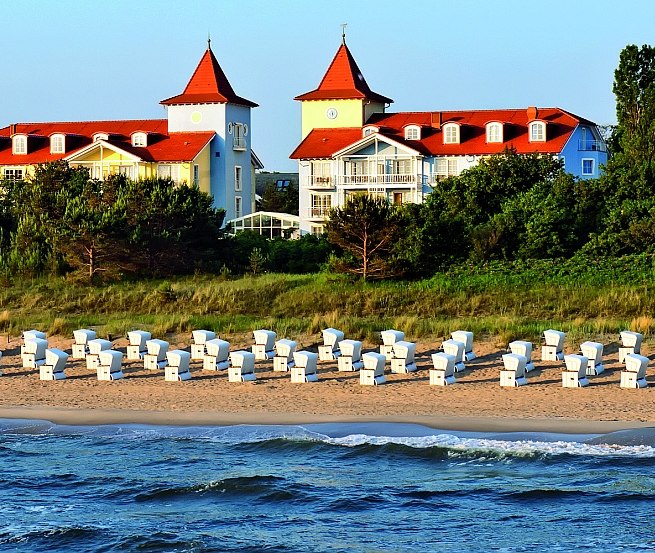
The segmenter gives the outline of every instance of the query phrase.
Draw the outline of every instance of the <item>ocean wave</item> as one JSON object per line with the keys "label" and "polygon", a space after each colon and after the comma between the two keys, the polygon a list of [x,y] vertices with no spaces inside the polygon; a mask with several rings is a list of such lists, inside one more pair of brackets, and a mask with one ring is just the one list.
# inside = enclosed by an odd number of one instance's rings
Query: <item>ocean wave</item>
{"label": "ocean wave", "polygon": [[98,527],[84,526],[69,526],[55,528],[34,530],[25,532],[16,532],[11,530],[11,527],[7,528],[0,532],[0,545],[14,545],[23,548],[28,547],[33,548],[41,546],[50,550],[59,550],[80,551],[85,550],[84,542],[97,543],[103,540],[104,529]]}

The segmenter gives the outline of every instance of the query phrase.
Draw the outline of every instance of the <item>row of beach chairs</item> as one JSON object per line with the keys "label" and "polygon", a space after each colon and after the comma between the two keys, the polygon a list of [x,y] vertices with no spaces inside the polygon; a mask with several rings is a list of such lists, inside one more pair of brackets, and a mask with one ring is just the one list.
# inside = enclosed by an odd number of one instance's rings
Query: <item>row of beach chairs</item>
{"label": "row of beach chairs", "polygon": [[[170,350],[168,342],[152,338],[151,333],[139,330],[128,332],[127,360],[143,361],[145,370],[163,370],[166,381],[185,381],[191,378],[190,361],[202,361],[204,370],[227,370],[229,382],[243,382],[255,380],[255,361],[273,360],[273,370],[277,372],[291,372],[291,382],[314,382],[318,380],[317,361],[337,361],[338,371],[359,371],[361,385],[377,385],[385,382],[385,365],[389,360],[392,373],[409,373],[417,370],[415,359],[416,344],[405,341],[405,333],[395,330],[382,330],[380,352],[362,353],[362,342],[345,338],[343,332],[333,328],[323,329],[323,344],[319,346],[318,353],[297,349],[297,342],[286,339],[277,340],[275,331],[259,329],[253,332],[255,342],[250,351],[241,350],[230,352],[230,343],[216,336],[215,331],[193,330],[190,352],[178,349]],[[581,354],[564,355],[565,333],[553,329],[545,331],[541,353],[542,361],[564,361],[562,387],[583,387],[589,384],[588,377],[603,373],[603,344],[588,341],[581,344]],[[88,369],[97,371],[98,380],[117,380],[123,378],[123,353],[112,348],[112,341],[97,338],[94,330],[75,330],[71,358],[85,360]],[[438,353],[432,354],[430,385],[445,386],[456,383],[456,373],[463,371],[467,363],[475,358],[472,332],[459,330],[452,333],[450,339],[444,341]],[[60,349],[49,348],[45,333],[34,330],[23,332],[24,343],[21,347],[22,367],[38,369],[42,380],[60,380],[65,378],[64,371],[69,355]],[[625,364],[620,386],[626,388],[640,388],[648,386],[645,378],[649,359],[639,354],[643,336],[637,332],[622,331],[619,361]],[[527,384],[527,374],[535,368],[532,358],[533,343],[524,341],[514,341],[509,344],[509,352],[502,356],[503,366],[500,372],[500,387],[515,387]]]}

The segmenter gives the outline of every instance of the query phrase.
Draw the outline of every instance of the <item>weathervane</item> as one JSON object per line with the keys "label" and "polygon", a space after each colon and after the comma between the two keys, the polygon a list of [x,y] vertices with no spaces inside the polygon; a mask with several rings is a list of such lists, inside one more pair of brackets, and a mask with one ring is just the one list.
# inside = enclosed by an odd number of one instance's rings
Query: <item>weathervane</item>
{"label": "weathervane", "polygon": [[208,46],[208,50],[212,49],[211,48],[211,39],[209,31],[208,34],[208,40],[207,38]]}
{"label": "weathervane", "polygon": [[347,23],[344,23],[340,25],[342,28],[342,38],[343,44],[345,44],[346,32]]}

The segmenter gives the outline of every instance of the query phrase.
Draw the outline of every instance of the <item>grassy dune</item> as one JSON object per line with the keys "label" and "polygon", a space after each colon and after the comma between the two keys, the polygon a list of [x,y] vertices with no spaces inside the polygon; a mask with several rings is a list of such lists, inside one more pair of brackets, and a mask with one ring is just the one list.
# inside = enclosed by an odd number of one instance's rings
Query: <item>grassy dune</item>
{"label": "grassy dune", "polygon": [[247,332],[258,327],[273,328],[281,337],[317,333],[328,325],[340,328],[350,337],[375,341],[377,332],[386,328],[402,329],[409,339],[440,338],[459,327],[496,340],[500,346],[517,337],[537,341],[544,329],[551,327],[565,330],[573,341],[593,338],[616,339],[619,330],[628,328],[650,334],[655,328],[655,292],[650,270],[630,274],[622,264],[596,271],[588,267],[577,274],[565,271],[551,265],[531,266],[518,271],[516,267],[460,268],[455,272],[438,275],[428,280],[413,282],[354,283],[346,278],[325,274],[300,275],[274,274],[226,280],[206,275],[159,281],[124,282],[102,286],[71,284],[61,277],[18,281],[0,290],[0,331],[13,335],[32,327],[54,334],[71,334],[75,328],[94,326],[101,335],[121,335],[134,328],[145,328],[159,337],[171,332],[187,332],[196,328],[212,329],[224,334]]}

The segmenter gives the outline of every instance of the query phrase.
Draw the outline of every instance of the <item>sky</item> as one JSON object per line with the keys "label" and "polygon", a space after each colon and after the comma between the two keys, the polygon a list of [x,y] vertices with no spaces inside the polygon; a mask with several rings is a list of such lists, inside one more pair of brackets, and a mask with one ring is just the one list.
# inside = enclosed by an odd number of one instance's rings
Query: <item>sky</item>
{"label": "sky", "polygon": [[328,0],[110,0],[104,3],[88,0],[0,0],[0,64],[2,79],[0,90],[0,128],[12,123],[31,122],[166,118],[166,111],[159,101],[182,92],[207,46],[208,34],[215,54],[236,93],[259,104],[252,112],[251,130],[252,146],[268,171],[297,171],[297,163],[287,158],[300,141],[300,104],[292,98],[316,88],[340,45],[342,26],[346,22],[346,41],[371,89],[395,100],[388,112],[543,107],[559,107],[603,125],[616,123],[612,81],[621,50],[628,44],[655,44],[655,2],[651,0],[502,0]]}

